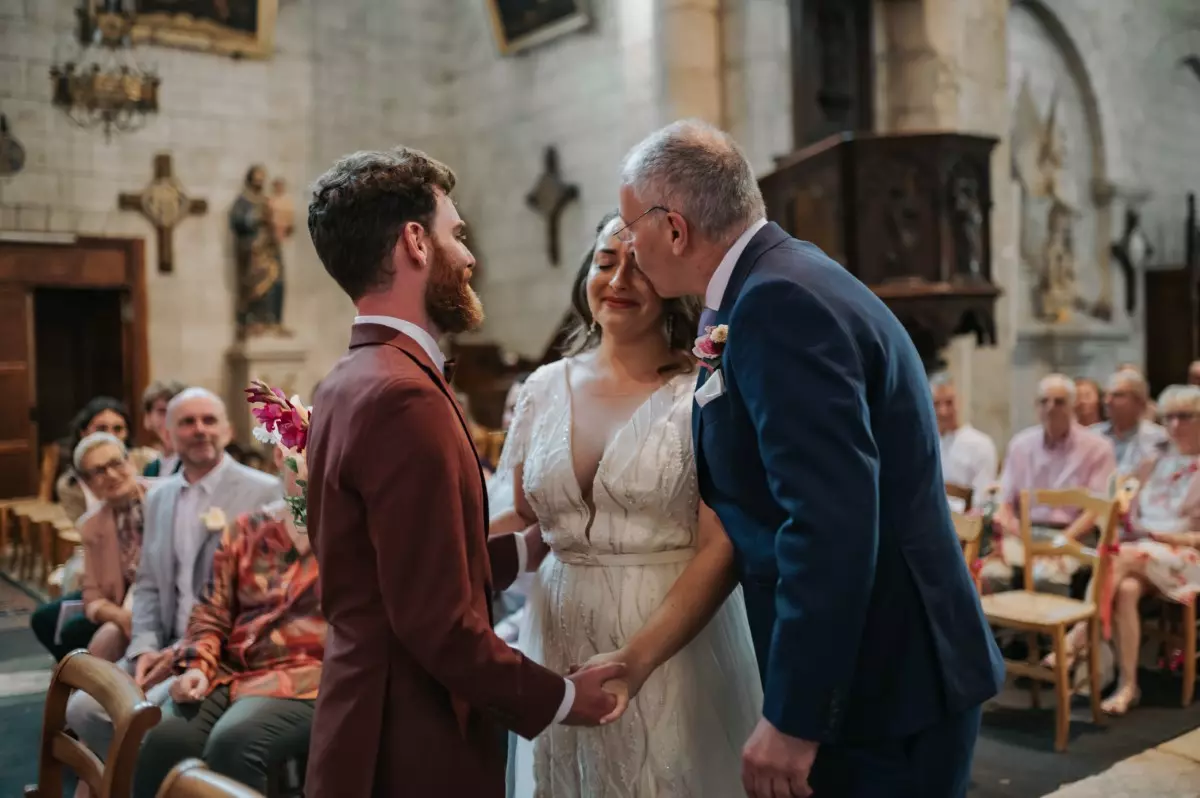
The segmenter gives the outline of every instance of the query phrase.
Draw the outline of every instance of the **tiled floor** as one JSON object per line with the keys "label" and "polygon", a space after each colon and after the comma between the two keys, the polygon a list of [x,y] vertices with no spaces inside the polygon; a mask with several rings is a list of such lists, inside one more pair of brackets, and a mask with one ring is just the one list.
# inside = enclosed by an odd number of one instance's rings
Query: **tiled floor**
{"label": "tiled floor", "polygon": [[1045,798],[1150,798],[1195,798],[1200,795],[1200,730],[1196,730],[1123,761],[1104,772],[1067,786]]}

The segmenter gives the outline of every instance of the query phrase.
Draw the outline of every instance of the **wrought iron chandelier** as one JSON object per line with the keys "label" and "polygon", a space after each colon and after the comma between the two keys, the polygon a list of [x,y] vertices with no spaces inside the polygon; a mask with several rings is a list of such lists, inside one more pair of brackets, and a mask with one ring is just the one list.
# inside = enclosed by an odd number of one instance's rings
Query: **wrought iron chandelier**
{"label": "wrought iron chandelier", "polygon": [[85,128],[102,127],[107,141],[114,131],[128,132],[142,128],[150,114],[157,113],[160,77],[140,66],[133,58],[131,36],[136,13],[123,9],[122,0],[104,0],[102,8],[96,11],[94,1],[82,0],[77,12],[79,22],[78,37],[81,48],[75,57],[51,68],[53,104],[61,109],[79,126]]}

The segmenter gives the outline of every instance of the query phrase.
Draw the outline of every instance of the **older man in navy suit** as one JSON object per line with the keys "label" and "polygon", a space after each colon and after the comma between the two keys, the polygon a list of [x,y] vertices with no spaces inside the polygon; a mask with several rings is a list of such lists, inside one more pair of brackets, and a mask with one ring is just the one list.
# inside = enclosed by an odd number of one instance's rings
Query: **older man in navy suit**
{"label": "older man in navy suit", "polygon": [[700,122],[678,122],[653,134],[631,151],[624,164],[620,200],[624,239],[631,243],[641,269],[661,296],[703,295],[707,309],[699,332],[718,331],[697,387],[693,424],[701,494],[721,519],[734,544],[765,693],[763,719],[744,748],[743,781],[751,798],[798,796],[953,798],[965,795],[982,704],[1000,689],[1004,668],[962,559],[944,494],[937,430],[928,382],[917,353],[900,322],[870,290],[815,246],[792,238],[766,216],[752,168],[729,136]]}

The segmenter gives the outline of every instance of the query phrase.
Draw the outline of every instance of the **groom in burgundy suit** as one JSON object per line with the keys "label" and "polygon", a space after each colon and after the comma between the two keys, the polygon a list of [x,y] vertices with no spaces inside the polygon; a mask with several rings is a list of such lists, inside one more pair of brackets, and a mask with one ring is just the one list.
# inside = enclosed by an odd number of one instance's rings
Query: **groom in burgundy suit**
{"label": "groom in burgundy suit", "polygon": [[488,539],[485,480],[463,414],[447,384],[445,363],[436,336],[471,329],[482,321],[482,307],[468,283],[475,260],[463,242],[465,226],[449,198],[456,178],[448,168],[417,151],[360,152],[342,159],[318,180],[309,209],[309,232],[326,270],[353,300],[358,311],[349,350],[316,391],[308,454],[310,535],[320,566],[322,608],[330,626],[314,723],[305,793],[310,798],[367,798],[371,796],[504,796],[505,728],[531,739],[552,723],[596,724],[615,707],[615,699],[601,685],[624,674],[621,664],[562,677],[525,658],[494,635],[490,613],[492,596],[535,558],[536,530]]}

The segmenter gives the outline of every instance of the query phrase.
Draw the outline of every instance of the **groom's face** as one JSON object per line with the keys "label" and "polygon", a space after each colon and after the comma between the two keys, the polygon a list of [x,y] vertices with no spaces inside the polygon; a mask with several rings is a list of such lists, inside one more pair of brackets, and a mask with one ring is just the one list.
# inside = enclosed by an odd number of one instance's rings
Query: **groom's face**
{"label": "groom's face", "polygon": [[470,284],[475,260],[465,242],[465,225],[452,201],[441,193],[430,233],[431,256],[425,294],[426,311],[434,325],[443,332],[453,334],[475,329],[482,323],[484,316],[481,301]]}

